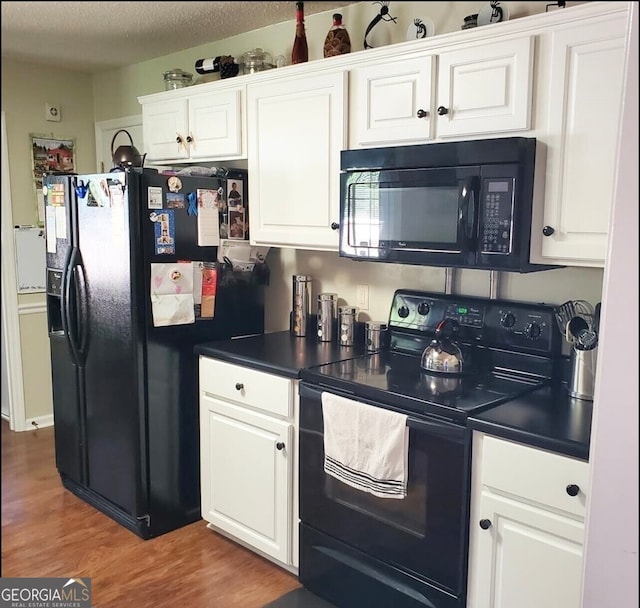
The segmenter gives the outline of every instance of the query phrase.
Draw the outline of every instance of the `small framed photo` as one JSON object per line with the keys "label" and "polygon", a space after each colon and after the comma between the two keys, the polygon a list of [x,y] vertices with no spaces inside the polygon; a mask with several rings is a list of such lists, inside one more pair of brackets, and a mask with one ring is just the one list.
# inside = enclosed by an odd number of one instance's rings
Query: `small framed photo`
{"label": "small framed photo", "polygon": [[237,211],[231,208],[229,212],[229,223],[228,234],[230,239],[246,240],[248,237],[248,228],[246,224],[244,211]]}
{"label": "small framed photo", "polygon": [[230,212],[235,211],[239,212],[244,210],[244,203],[243,180],[235,178],[229,178],[227,181],[227,204]]}

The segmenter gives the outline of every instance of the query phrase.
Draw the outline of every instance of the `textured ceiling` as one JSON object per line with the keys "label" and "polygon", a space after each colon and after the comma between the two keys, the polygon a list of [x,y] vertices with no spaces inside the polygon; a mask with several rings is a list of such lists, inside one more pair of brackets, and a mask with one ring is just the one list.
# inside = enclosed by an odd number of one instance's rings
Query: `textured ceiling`
{"label": "textured ceiling", "polygon": [[[32,61],[80,71],[94,71],[131,64],[293,19],[295,18],[295,2],[62,2],[50,1],[38,2],[6,1],[1,2],[1,45],[2,57]],[[336,2],[304,2],[305,16],[354,3],[351,1]]]}

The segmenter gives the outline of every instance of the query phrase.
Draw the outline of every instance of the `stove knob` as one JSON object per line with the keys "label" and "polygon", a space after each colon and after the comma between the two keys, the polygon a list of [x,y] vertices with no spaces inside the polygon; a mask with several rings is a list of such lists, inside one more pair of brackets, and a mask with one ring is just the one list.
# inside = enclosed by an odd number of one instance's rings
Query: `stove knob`
{"label": "stove knob", "polygon": [[421,302],[418,306],[417,310],[420,315],[425,316],[430,313],[430,307],[429,303],[425,302]]}
{"label": "stove knob", "polygon": [[536,340],[541,336],[542,330],[540,326],[536,322],[532,322],[527,324],[524,330],[525,337],[531,340]]}
{"label": "stove knob", "polygon": [[513,328],[516,322],[516,318],[514,314],[510,312],[503,314],[500,320],[500,325],[504,328],[508,329]]}
{"label": "stove knob", "polygon": [[405,318],[409,316],[410,312],[408,307],[406,305],[402,305],[398,310],[398,314],[401,318]]}

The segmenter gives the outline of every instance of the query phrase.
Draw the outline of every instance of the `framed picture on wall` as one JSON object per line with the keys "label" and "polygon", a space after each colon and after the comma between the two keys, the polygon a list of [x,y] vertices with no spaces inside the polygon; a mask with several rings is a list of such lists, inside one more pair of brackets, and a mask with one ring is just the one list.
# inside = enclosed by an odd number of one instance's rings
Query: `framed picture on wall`
{"label": "framed picture on wall", "polygon": [[36,201],[39,225],[44,225],[44,198],[42,189],[44,173],[52,172],[73,173],[75,169],[75,141],[70,138],[60,138],[30,134],[31,145],[32,165],[34,182],[36,193]]}

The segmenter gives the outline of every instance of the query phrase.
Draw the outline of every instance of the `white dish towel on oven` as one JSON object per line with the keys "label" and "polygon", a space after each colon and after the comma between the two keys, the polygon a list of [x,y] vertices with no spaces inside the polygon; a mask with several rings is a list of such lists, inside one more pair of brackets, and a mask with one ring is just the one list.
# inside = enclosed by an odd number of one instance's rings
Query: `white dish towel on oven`
{"label": "white dish towel on oven", "polygon": [[405,498],[407,493],[409,432],[406,415],[323,392],[322,399],[324,426],[324,469],[327,474],[353,487],[381,498]]}

